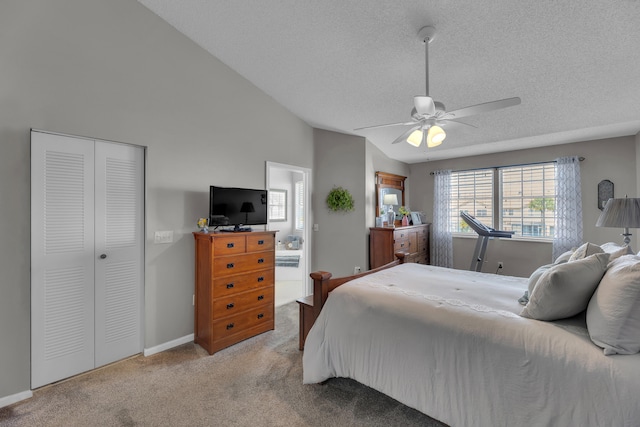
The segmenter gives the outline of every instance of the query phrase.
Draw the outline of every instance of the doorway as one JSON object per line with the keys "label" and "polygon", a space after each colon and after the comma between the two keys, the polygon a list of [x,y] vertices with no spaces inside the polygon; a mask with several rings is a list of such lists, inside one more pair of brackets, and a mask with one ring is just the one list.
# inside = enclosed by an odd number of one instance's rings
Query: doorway
{"label": "doorway", "polygon": [[309,226],[311,222],[310,205],[311,169],[290,165],[271,162],[266,163],[266,185],[269,192],[269,218],[267,229],[276,231],[275,303],[277,306],[292,302],[311,293],[312,284],[309,277],[311,252],[310,247],[310,233]]}
{"label": "doorway", "polygon": [[144,226],[144,147],[38,131],[31,131],[31,344],[32,388],[36,388],[139,353],[143,347]]}

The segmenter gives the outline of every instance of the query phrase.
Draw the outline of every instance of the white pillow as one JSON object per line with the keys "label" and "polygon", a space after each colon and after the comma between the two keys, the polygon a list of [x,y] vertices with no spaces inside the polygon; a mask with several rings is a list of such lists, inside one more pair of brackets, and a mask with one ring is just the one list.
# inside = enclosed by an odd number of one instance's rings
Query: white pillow
{"label": "white pillow", "polygon": [[529,278],[528,285],[528,294],[530,297],[532,293],[535,286],[539,280],[542,275],[548,270],[556,265],[557,264],[547,264],[549,265],[544,265],[539,267],[533,272]]}
{"label": "white pillow", "polygon": [[588,242],[580,246],[571,256],[567,262],[571,262],[576,260],[585,258],[591,255],[599,253],[604,253],[603,249],[599,246]]}
{"label": "white pillow", "polygon": [[554,264],[558,264],[563,263],[568,261],[575,251],[575,247],[574,249],[569,250],[558,256],[554,262]]}
{"label": "white pillow", "polygon": [[593,342],[604,349],[604,355],[621,354],[634,354],[640,352],[640,257],[635,255],[624,255],[611,262],[607,271],[603,277],[588,306],[586,318],[588,331]]}
{"label": "white pillow", "polygon": [[635,254],[632,248],[628,245],[620,245],[616,243],[612,242],[608,242],[601,245],[600,246],[603,251],[607,253],[611,254],[609,261],[610,262],[617,258],[621,256],[628,255],[633,255]]}
{"label": "white pillow", "polygon": [[604,252],[611,253],[616,251],[624,247],[626,247],[625,246],[618,244],[614,242],[608,242],[599,245]]}
{"label": "white pillow", "polygon": [[628,246],[625,246],[613,252],[607,252],[611,254],[610,255],[609,262],[610,262],[622,256],[629,255],[635,255],[635,254],[632,249]]}
{"label": "white pillow", "polygon": [[534,319],[547,321],[561,319],[573,316],[586,309],[590,299],[607,268],[609,254],[599,253],[576,261],[555,265],[542,274],[529,297],[529,303],[522,309],[521,316]]}

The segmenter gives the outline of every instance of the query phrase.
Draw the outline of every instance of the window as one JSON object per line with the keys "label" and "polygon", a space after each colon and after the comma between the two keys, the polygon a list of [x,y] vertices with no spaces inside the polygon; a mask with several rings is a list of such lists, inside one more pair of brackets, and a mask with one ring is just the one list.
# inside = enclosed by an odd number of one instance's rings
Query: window
{"label": "window", "polygon": [[493,169],[483,169],[483,170],[452,172],[451,177],[451,216],[452,232],[463,233],[473,233],[473,231],[465,221],[460,218],[460,212],[463,211],[475,217],[482,217],[481,222],[490,227],[493,227],[493,191],[494,173]]}
{"label": "window", "polygon": [[298,232],[304,230],[304,186],[303,181],[296,181],[295,184],[294,204],[295,224],[295,228]]}
{"label": "window", "polygon": [[474,216],[487,226],[506,231],[514,231],[517,236],[553,239],[555,224],[555,162],[547,163],[467,171],[453,172],[451,178],[451,188],[452,196],[451,207],[452,233],[473,233],[473,231],[459,216],[460,211],[464,211]]}
{"label": "window", "polygon": [[501,211],[514,212],[507,217],[503,214],[500,223],[500,229],[507,231],[515,231],[522,236],[529,237],[553,238],[553,234],[555,226],[555,163],[546,163],[542,164],[502,168],[499,169],[501,189]]}
{"label": "window", "polygon": [[271,189],[268,194],[269,221],[287,221],[286,211],[287,213],[286,204],[286,190],[279,190]]}

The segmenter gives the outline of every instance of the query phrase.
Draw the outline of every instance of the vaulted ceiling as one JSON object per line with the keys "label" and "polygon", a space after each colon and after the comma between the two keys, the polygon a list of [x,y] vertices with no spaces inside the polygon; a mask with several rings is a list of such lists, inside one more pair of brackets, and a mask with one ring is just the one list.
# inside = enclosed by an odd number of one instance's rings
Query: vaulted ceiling
{"label": "vaulted ceiling", "polygon": [[[501,0],[420,0],[391,1],[387,0],[139,0],[140,2],[313,127],[366,137],[389,157],[409,163],[635,134],[640,130],[640,0],[547,0],[525,1]],[[425,50],[416,33],[425,25],[436,27],[436,37],[429,46],[429,95],[451,110],[504,98],[521,97],[521,105],[465,118],[464,122],[474,126],[445,127],[448,136],[440,147],[430,148],[390,143],[407,128],[402,126],[354,132],[354,128],[409,120],[414,95],[425,95]]]}

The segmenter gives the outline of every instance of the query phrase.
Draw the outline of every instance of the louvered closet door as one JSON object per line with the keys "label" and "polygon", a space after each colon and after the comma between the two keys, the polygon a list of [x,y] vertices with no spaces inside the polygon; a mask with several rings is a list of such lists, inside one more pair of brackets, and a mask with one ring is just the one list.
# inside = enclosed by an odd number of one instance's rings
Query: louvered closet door
{"label": "louvered closet door", "polygon": [[142,350],[143,282],[143,215],[144,209],[143,148],[32,131],[32,389],[138,353]]}
{"label": "louvered closet door", "polygon": [[31,269],[32,389],[94,368],[94,167],[94,143],[90,141],[49,134],[32,132],[31,231]]}
{"label": "louvered closet door", "polygon": [[95,358],[97,367],[123,358],[142,351],[142,306],[143,259],[142,204],[144,199],[143,188],[143,151],[137,147],[111,143],[97,143],[95,153],[96,191],[95,206],[96,292],[95,307],[96,313]]}

